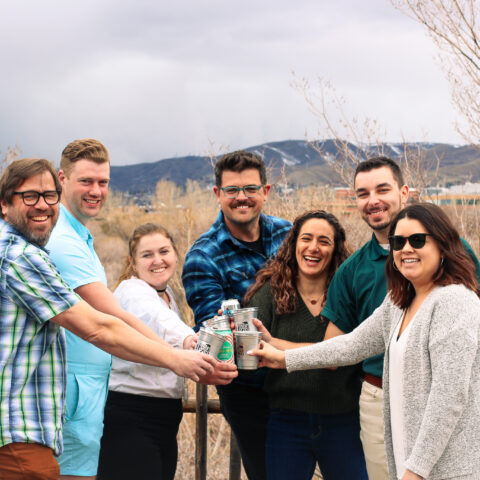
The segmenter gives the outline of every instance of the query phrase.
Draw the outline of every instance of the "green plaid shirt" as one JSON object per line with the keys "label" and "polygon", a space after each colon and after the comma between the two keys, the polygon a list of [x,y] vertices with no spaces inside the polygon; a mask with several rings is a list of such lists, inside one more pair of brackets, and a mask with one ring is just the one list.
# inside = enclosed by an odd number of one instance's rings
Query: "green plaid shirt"
{"label": "green plaid shirt", "polygon": [[65,359],[65,338],[63,329],[48,320],[73,306],[80,299],[65,283],[44,250],[30,243],[8,223],[0,219],[0,447],[14,442],[43,444],[53,449],[58,456],[62,450],[62,436],[61,431],[64,418],[65,381],[66,374]]}

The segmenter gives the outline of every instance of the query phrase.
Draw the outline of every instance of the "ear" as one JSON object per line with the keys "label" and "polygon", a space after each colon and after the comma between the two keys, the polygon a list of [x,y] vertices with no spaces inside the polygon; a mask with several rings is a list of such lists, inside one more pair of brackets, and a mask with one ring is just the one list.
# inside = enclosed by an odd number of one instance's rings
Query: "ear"
{"label": "ear", "polygon": [[270,184],[266,184],[263,186],[264,192],[264,201],[266,201],[268,197],[269,192],[271,188],[271,186]]}
{"label": "ear", "polygon": [[6,215],[7,217],[8,207],[4,201],[2,201],[0,202],[1,210],[2,214],[5,219]]}
{"label": "ear", "polygon": [[218,202],[220,201],[220,194],[221,190],[216,186],[215,187],[214,185],[213,190]]}
{"label": "ear", "polygon": [[58,177],[63,187],[65,181],[67,177],[65,173],[61,168],[58,172]]}
{"label": "ear", "polygon": [[406,204],[408,200],[409,194],[409,188],[407,185],[403,185],[400,190],[401,198],[401,204],[402,208],[405,207]]}

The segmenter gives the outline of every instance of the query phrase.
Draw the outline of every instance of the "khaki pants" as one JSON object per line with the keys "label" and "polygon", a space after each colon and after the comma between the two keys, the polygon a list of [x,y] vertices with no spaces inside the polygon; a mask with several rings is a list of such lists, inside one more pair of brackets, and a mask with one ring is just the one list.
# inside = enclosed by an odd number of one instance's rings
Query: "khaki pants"
{"label": "khaki pants", "polygon": [[60,473],[58,464],[54,457],[52,449],[43,445],[32,443],[11,443],[0,448],[0,480],[58,480]]}
{"label": "khaki pants", "polygon": [[383,409],[383,390],[365,381],[363,383],[359,404],[360,406],[360,419],[361,429],[360,436],[363,447],[366,463],[369,480],[389,480],[384,440]]}

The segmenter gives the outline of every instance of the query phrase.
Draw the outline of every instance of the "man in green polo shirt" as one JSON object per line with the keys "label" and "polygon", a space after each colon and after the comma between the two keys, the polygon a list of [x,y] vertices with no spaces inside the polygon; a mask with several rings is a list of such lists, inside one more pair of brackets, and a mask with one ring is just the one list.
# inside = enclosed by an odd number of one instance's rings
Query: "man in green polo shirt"
{"label": "man in green polo shirt", "polygon": [[[404,182],[402,173],[398,165],[388,157],[376,157],[359,164],[355,172],[354,183],[357,207],[362,218],[373,231],[371,239],[340,266],[328,288],[327,302],[321,314],[330,320],[325,339],[351,331],[372,314],[385,298],[387,285],[385,274],[385,263],[389,253],[388,236],[391,221],[407,202],[409,188]],[[365,377],[360,398],[360,410],[361,438],[364,450],[369,480],[388,480],[388,472],[383,435],[383,416],[382,412],[383,396],[382,384],[383,354],[364,360],[363,367]],[[469,244],[464,241],[465,249],[475,262],[480,284],[480,264]]]}

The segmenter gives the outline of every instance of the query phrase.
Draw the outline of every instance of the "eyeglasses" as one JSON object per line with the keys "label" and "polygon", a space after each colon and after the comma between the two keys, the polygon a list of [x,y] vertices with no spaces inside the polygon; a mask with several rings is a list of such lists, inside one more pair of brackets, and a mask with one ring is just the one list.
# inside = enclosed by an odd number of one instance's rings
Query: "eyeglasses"
{"label": "eyeglasses", "polygon": [[227,198],[237,198],[241,190],[246,197],[252,197],[256,196],[258,192],[264,185],[247,185],[242,187],[236,186],[229,186],[220,188],[224,193]]}
{"label": "eyeglasses", "polygon": [[41,193],[36,191],[13,192],[14,195],[21,195],[23,202],[26,206],[35,206],[38,202],[41,196],[47,205],[54,205],[58,203],[60,199],[60,191],[53,190],[51,191],[46,191]]}
{"label": "eyeglasses", "polygon": [[432,236],[431,234],[425,233],[416,233],[407,237],[399,235],[394,235],[389,237],[389,242],[392,249],[396,251],[401,250],[406,244],[407,240],[412,248],[417,249],[423,248],[425,245],[427,236]]}

